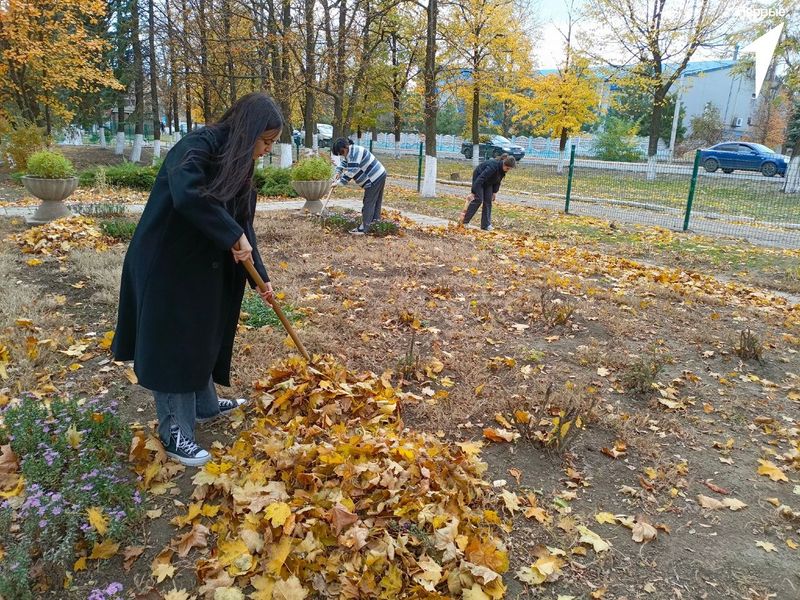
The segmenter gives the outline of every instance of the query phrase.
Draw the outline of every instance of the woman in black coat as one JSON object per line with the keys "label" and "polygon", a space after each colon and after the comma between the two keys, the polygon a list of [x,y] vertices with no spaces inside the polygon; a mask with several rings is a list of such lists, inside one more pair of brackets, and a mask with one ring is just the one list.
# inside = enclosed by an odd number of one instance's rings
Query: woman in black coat
{"label": "woman in black coat", "polygon": [[492,203],[506,173],[517,165],[513,156],[504,154],[497,159],[487,160],[476,167],[473,172],[471,193],[469,199],[469,203],[461,215],[461,224],[466,226],[482,204],[481,223],[481,230],[491,230],[491,215]]}
{"label": "woman in black coat", "polygon": [[[117,327],[112,348],[117,360],[134,360],[134,369],[140,384],[154,393],[159,422],[159,435],[169,456],[191,466],[203,465],[211,456],[194,442],[195,421],[209,420],[242,404],[243,400],[224,400],[216,396],[214,384],[229,385],[232,350],[247,275],[239,262],[251,259],[265,281],[270,281],[257,250],[253,222],[257,194],[252,187],[254,161],[268,151],[279,136],[284,120],[275,102],[264,93],[253,93],[239,99],[217,123],[186,135],[167,154],[127,252],[123,266]],[[268,282],[268,291],[260,294],[267,303],[273,294]]]}

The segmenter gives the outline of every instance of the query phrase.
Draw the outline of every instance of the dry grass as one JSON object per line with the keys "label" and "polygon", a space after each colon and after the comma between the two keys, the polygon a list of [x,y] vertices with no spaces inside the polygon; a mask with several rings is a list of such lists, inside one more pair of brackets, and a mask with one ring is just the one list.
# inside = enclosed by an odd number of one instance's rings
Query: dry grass
{"label": "dry grass", "polygon": [[69,259],[75,266],[81,277],[89,279],[95,291],[91,300],[105,304],[116,306],[118,298],[125,248],[115,247],[106,252],[99,252],[87,250],[79,250],[72,252]]}

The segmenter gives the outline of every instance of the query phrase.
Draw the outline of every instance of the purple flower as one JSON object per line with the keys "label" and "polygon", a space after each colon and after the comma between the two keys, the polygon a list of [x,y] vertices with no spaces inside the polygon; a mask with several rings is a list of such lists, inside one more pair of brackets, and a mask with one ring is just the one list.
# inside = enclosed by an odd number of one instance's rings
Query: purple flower
{"label": "purple flower", "polygon": [[55,506],[52,510],[52,512],[53,516],[57,516],[61,514],[62,512],[62,508],[59,506]]}
{"label": "purple flower", "polygon": [[39,521],[39,528],[43,529],[47,526],[48,522],[47,520],[43,519]]}
{"label": "purple flower", "polygon": [[122,591],[123,587],[122,583],[117,582],[113,582],[106,588],[105,593],[111,595],[117,594],[118,592]]}

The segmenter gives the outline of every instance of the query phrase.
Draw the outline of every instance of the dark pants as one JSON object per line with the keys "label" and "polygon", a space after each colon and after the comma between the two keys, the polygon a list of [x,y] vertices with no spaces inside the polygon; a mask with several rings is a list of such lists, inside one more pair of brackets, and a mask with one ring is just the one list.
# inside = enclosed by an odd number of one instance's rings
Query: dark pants
{"label": "dark pants", "polygon": [[366,233],[370,224],[374,221],[380,219],[383,195],[386,181],[386,174],[384,174],[368,188],[365,188],[362,211],[362,228]]}
{"label": "dark pants", "polygon": [[474,198],[468,205],[464,219],[464,224],[467,224],[482,205],[481,218],[481,229],[487,229],[491,224],[491,214],[493,194],[493,185],[485,185],[478,193],[474,193]]}

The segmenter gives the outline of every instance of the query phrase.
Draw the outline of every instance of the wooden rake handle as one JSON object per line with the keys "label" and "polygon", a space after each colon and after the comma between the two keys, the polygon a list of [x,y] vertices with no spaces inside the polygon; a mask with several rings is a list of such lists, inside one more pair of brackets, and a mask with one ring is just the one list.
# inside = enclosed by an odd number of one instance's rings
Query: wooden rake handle
{"label": "wooden rake handle", "polygon": [[[292,325],[283,312],[278,303],[273,297],[269,302],[272,308],[279,318],[283,326],[293,341],[296,347],[305,360],[309,362],[311,361],[310,357],[308,353]],[[267,287],[251,260],[241,261],[247,272],[261,291],[266,291]]]}

